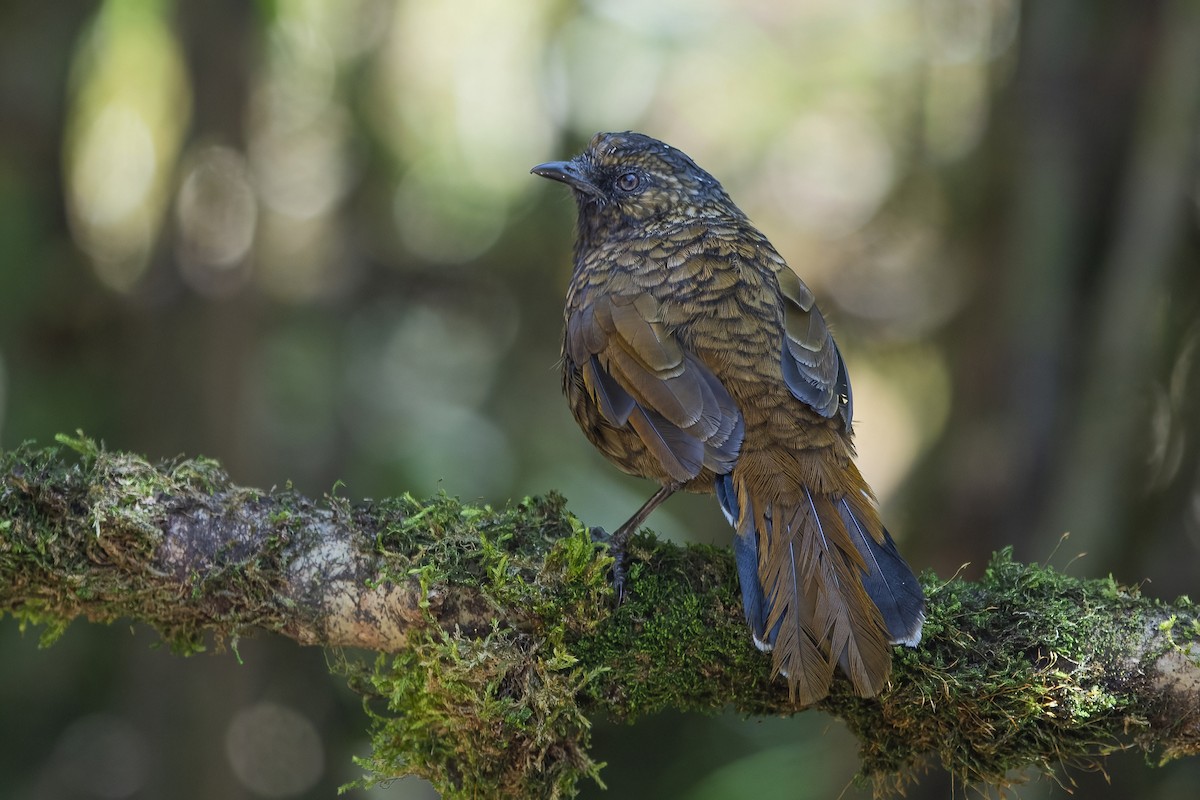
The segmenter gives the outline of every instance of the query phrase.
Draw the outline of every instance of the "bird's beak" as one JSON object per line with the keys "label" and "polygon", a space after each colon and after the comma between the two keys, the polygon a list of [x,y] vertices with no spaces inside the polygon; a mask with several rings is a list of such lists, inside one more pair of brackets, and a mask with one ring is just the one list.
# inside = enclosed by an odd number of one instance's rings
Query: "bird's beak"
{"label": "bird's beak", "polygon": [[542,163],[532,168],[530,173],[564,183],[581,193],[595,196],[599,198],[603,197],[602,191],[590,181],[586,173],[577,160]]}

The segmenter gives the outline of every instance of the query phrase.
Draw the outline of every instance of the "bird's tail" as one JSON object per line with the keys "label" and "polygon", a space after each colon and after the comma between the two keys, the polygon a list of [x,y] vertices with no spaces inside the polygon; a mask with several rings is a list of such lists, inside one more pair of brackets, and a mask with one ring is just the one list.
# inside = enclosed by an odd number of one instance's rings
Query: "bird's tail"
{"label": "bird's tail", "polygon": [[871,697],[881,690],[891,670],[890,644],[917,645],[924,616],[924,598],[920,585],[880,521],[872,500],[864,493],[821,494],[802,488],[798,502],[761,501],[750,496],[743,482],[726,475],[717,478],[716,492],[723,511],[737,529],[735,551],[747,620],[759,649],[773,651],[775,670],[787,677],[792,695],[806,706],[827,696],[836,664],[850,679],[857,694]]}

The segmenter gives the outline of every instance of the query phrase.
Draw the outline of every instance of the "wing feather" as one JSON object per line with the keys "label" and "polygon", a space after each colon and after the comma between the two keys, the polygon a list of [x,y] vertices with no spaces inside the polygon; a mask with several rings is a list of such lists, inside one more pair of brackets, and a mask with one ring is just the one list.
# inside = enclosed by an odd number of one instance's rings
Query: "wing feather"
{"label": "wing feather", "polygon": [[790,268],[784,267],[777,272],[780,293],[783,300],[785,336],[781,355],[784,380],[792,394],[826,418],[840,412],[849,429],[852,418],[852,400],[850,384],[843,360],[811,291]]}
{"label": "wing feather", "polygon": [[617,428],[628,425],[658,459],[664,470],[679,482],[695,478],[705,466],[718,473],[730,472],[740,450],[745,426],[740,410],[724,385],[696,355],[686,350],[662,317],[662,307],[647,293],[630,296],[603,296],[574,311],[567,321],[564,355],[577,366],[585,388],[607,422]]}

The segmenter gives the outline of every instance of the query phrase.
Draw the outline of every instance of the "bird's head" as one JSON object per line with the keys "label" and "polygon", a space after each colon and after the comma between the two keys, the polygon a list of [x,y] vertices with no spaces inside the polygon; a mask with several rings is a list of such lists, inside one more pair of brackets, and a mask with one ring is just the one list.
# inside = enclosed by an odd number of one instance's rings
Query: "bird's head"
{"label": "bird's head", "polygon": [[683,152],[649,136],[633,132],[597,134],[582,153],[567,161],[549,162],[533,167],[531,173],[564,183],[571,187],[579,205],[580,229],[584,235],[637,235],[660,227],[701,219],[713,219],[743,216],[717,181]]}

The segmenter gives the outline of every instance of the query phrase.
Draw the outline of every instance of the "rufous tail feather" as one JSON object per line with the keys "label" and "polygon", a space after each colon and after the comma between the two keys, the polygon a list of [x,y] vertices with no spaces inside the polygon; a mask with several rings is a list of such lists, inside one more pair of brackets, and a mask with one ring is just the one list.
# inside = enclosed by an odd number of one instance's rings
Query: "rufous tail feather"
{"label": "rufous tail feather", "polygon": [[914,645],[919,641],[924,604],[921,587],[882,526],[871,498],[865,494],[822,495],[802,487],[798,502],[761,502],[751,497],[744,483],[727,475],[717,478],[717,497],[730,522],[738,528],[735,549],[747,619],[759,648],[772,651],[775,671],[786,676],[793,698],[808,706],[827,696],[836,666],[849,677],[857,695],[873,696],[882,689],[890,673],[892,643]]}

